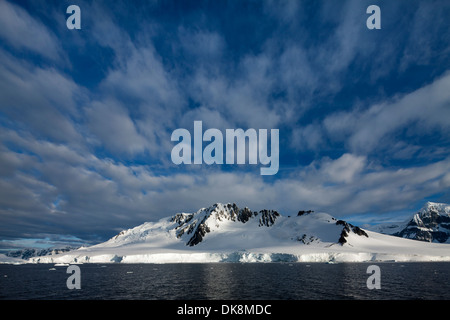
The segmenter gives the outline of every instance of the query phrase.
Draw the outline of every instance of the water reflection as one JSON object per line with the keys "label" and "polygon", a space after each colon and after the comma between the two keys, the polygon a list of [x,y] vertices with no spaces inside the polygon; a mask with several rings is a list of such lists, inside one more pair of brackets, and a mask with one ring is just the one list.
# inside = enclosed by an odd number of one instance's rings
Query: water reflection
{"label": "water reflection", "polygon": [[127,265],[121,264],[102,265],[90,264],[81,265],[81,290],[68,290],[66,286],[67,273],[65,267],[56,267],[54,271],[49,271],[49,265],[24,265],[20,266],[0,265],[0,273],[8,277],[0,277],[0,299],[145,299],[184,300],[188,299],[257,300],[292,299],[296,300],[313,299],[317,300],[330,299],[450,299],[450,263],[379,263],[381,270],[381,290],[369,290],[366,285],[367,278],[371,275],[366,273],[369,263],[345,263],[332,265],[319,263],[259,263],[251,264],[230,263],[200,264],[166,264],[162,265],[146,264]]}

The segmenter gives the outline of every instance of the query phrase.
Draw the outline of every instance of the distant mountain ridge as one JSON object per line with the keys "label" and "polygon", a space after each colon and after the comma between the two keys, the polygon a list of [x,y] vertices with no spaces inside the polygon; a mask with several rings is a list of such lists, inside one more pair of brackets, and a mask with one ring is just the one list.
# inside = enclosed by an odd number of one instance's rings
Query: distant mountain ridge
{"label": "distant mountain ridge", "polygon": [[42,249],[26,248],[18,250],[11,251],[5,254],[8,257],[17,258],[27,260],[33,257],[39,257],[64,253],[74,250],[78,249],[78,247],[67,247],[63,248],[56,248]]}
{"label": "distant mountain ridge", "polygon": [[374,232],[355,226],[345,221],[337,219],[326,213],[300,210],[297,216],[283,216],[275,210],[267,210],[253,211],[246,207],[240,208],[234,203],[223,204],[217,203],[209,207],[202,208],[193,213],[180,213],[152,222],[146,222],[133,228],[124,230],[106,242],[61,254],[31,258],[29,262],[38,263],[164,263],[219,262],[333,262],[392,261],[450,261],[450,246],[410,240]]}
{"label": "distant mountain ridge", "polygon": [[403,223],[397,224],[384,224],[376,225],[369,229],[373,231],[400,237],[410,239],[428,242],[446,243],[450,243],[450,205],[443,203],[427,202],[419,211],[412,216],[412,218]]}

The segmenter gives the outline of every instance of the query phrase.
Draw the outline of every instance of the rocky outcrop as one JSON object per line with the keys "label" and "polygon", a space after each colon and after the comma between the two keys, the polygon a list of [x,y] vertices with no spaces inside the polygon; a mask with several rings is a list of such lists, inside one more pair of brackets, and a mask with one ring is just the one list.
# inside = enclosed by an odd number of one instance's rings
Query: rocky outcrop
{"label": "rocky outcrop", "polygon": [[338,240],[338,242],[342,245],[346,243],[347,242],[346,238],[347,238],[350,232],[352,232],[360,236],[363,236],[368,237],[368,234],[362,229],[347,222],[342,220],[338,220],[335,225],[342,225],[343,227],[342,231]]}
{"label": "rocky outcrop", "polygon": [[297,216],[301,216],[305,214],[309,214],[315,212],[312,210],[306,210],[308,211],[304,210],[300,210],[300,212],[299,210]]}
{"label": "rocky outcrop", "polygon": [[[280,216],[280,215],[277,211],[271,210],[262,210],[258,213],[260,214],[259,222],[259,226],[264,226],[269,227],[275,223],[276,218]],[[259,214],[255,212],[255,216]]]}

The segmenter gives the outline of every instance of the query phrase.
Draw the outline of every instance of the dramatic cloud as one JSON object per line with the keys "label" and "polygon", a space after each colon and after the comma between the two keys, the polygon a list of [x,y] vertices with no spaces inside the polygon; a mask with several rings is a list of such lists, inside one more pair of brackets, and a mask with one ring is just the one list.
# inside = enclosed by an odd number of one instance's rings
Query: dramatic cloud
{"label": "dramatic cloud", "polygon": [[[360,221],[371,221],[415,210],[427,200],[450,202],[450,132],[448,124],[450,117],[449,5],[446,1],[382,2],[382,30],[367,30],[366,25],[368,1],[270,1],[242,2],[179,3],[175,2],[79,2],[82,12],[82,30],[66,30],[64,6],[47,3],[0,1],[0,249],[30,244],[41,245],[102,241],[125,228],[183,211],[190,212],[217,202],[232,202],[258,210],[265,208],[275,209],[287,215],[310,209]],[[169,158],[172,148],[171,133],[179,127],[192,131],[195,120],[203,121],[204,128],[231,129],[280,129],[280,170],[276,176],[260,176],[259,165],[174,165]]]}

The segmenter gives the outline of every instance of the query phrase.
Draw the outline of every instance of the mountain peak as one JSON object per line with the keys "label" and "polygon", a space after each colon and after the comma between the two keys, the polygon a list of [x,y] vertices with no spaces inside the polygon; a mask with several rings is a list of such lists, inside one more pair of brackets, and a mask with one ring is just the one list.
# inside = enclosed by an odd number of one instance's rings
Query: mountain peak
{"label": "mountain peak", "polygon": [[186,242],[187,246],[193,246],[201,242],[207,233],[211,232],[211,230],[217,229],[225,223],[230,222],[236,222],[245,223],[259,215],[259,226],[266,226],[268,227],[274,224],[276,219],[280,214],[273,210],[261,210],[260,212],[252,211],[246,207],[241,209],[234,203],[230,203],[224,204],[220,203],[216,203],[207,208],[203,208],[194,213],[189,214],[183,213],[179,213],[172,217],[171,222],[174,222],[178,224],[175,229],[177,238],[182,238],[187,237]]}
{"label": "mountain peak", "polygon": [[430,212],[434,212],[440,215],[450,215],[450,205],[445,203],[440,203],[432,202],[428,201],[421,209],[418,213],[421,214],[425,214]]}
{"label": "mountain peak", "polygon": [[442,243],[450,241],[450,205],[443,203],[427,202],[411,219],[402,230],[393,234],[394,235],[406,238],[430,242],[438,242]]}
{"label": "mountain peak", "polygon": [[148,243],[154,246],[166,241],[193,247],[201,243],[203,248],[205,236],[208,238],[208,247],[213,246],[221,247],[233,244],[242,246],[242,239],[251,239],[252,243],[260,245],[267,242],[290,241],[297,240],[307,244],[313,242],[322,241],[345,244],[355,235],[369,237],[363,230],[344,221],[336,219],[325,213],[315,213],[311,210],[298,212],[303,213],[293,217],[280,215],[276,210],[265,209],[258,211],[252,211],[248,207],[240,208],[234,203],[216,203],[208,207],[202,208],[193,213],[178,213],[171,217],[164,218],[157,222],[148,222],[134,228],[123,231],[109,241],[108,245],[115,246],[127,243]]}

